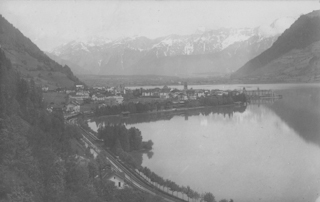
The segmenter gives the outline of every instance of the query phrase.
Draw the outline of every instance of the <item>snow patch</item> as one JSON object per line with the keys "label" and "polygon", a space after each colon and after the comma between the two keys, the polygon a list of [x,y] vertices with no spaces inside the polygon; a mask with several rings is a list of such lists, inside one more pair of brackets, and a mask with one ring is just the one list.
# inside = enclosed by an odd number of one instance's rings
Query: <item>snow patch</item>
{"label": "snow patch", "polygon": [[85,43],[80,43],[81,49],[85,51],[89,52],[88,48],[83,44]]}
{"label": "snow patch", "polygon": [[244,41],[250,38],[252,35],[243,34],[238,32],[234,34],[232,34],[229,36],[224,40],[223,41],[221,45],[222,45],[222,49],[224,49],[236,42]]}
{"label": "snow patch", "polygon": [[173,42],[173,40],[169,38],[170,39],[166,39],[162,41],[160,42],[165,45],[172,46]]}
{"label": "snow patch", "polygon": [[152,48],[158,48],[164,46],[172,46],[173,44],[173,40],[170,38],[166,38],[168,39],[165,39],[156,44],[153,45]]}

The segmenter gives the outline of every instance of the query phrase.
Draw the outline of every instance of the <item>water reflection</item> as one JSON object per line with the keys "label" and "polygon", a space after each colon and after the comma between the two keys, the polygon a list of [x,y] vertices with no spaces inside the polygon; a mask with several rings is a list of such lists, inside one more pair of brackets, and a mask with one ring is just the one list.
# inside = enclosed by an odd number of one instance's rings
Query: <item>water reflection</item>
{"label": "water reflection", "polygon": [[319,148],[309,145],[289,126],[271,110],[264,106],[250,105],[244,113],[236,112],[231,115],[224,113],[205,112],[198,115],[190,115],[187,122],[183,116],[175,116],[169,121],[160,121],[148,123],[141,123],[130,125],[139,128],[146,139],[152,139],[154,143],[154,154],[153,159],[143,158],[143,165],[148,167],[159,175],[173,180],[182,185],[189,185],[200,191],[212,191],[218,199],[223,197],[232,198],[238,201],[285,201],[289,202],[300,201],[315,201],[320,187],[320,157],[320,152]]}
{"label": "water reflection", "polygon": [[210,107],[199,109],[192,109],[184,111],[170,111],[154,113],[136,114],[132,114],[129,118],[125,118],[121,116],[98,117],[90,120],[90,125],[95,131],[100,125],[107,124],[121,124],[119,123],[129,124],[146,123],[155,122],[163,120],[170,120],[176,116],[184,116],[187,122],[189,116],[195,116],[204,115],[206,116],[212,113],[215,114],[223,114],[223,116],[227,116],[231,117],[234,113],[239,112],[241,113],[245,111],[247,106],[243,105],[244,106],[236,106],[214,107]]}
{"label": "water reflection", "polygon": [[265,102],[263,101],[253,102],[248,106],[238,107],[211,108],[175,113],[163,113],[131,116],[130,120],[116,117],[106,119],[100,118],[95,120],[98,125],[109,122],[117,123],[124,122],[129,127],[133,126],[140,129],[144,139],[151,139],[154,143],[153,154],[137,155],[142,164],[162,177],[173,180],[178,184],[191,187],[200,192],[211,191],[219,201],[222,198],[232,198],[238,202],[270,201],[279,202],[315,202],[320,192],[320,107],[320,86],[313,86],[291,87],[287,85],[286,88],[279,87],[276,93],[283,95],[283,99]]}
{"label": "water reflection", "polygon": [[276,102],[271,105],[265,105],[269,108],[274,112],[285,122],[292,128],[304,139],[309,142],[315,143],[320,146],[320,87],[301,87],[299,88],[295,88],[283,90],[278,90],[279,93],[283,94],[283,98],[280,102]]}

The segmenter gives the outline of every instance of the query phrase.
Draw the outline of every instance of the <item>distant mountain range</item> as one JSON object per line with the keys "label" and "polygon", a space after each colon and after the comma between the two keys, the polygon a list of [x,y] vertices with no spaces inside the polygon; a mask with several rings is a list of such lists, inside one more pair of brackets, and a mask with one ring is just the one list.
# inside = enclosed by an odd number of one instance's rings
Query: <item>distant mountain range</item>
{"label": "distant mountain range", "polygon": [[80,82],[78,78],[74,76],[72,72],[68,66],[63,66],[59,64],[51,59],[34,44],[30,39],[26,37],[16,28],[11,24],[0,14],[0,48],[10,60],[15,71],[17,71],[23,76],[29,78],[33,78],[38,85],[47,86],[53,89],[59,87],[69,87],[74,86],[74,84]]}
{"label": "distant mountain range", "polygon": [[70,66],[75,73],[84,73],[108,75],[144,75],[148,74],[161,75],[187,76],[203,74],[209,75],[232,73],[251,59],[270,47],[280,34],[294,22],[295,18],[283,18],[275,21],[271,25],[254,28],[249,28],[229,29],[225,28],[214,30],[198,30],[193,34],[184,36],[174,35],[152,39],[141,36],[129,37],[116,40],[112,40],[100,38],[95,38],[85,41],[72,41],[68,43],[57,47],[46,54],[61,64],[66,64]]}
{"label": "distant mountain range", "polygon": [[309,82],[320,81],[320,10],[301,16],[273,43],[271,47],[256,57],[250,60],[232,75],[232,78],[245,80],[247,82],[257,81],[276,82]]}

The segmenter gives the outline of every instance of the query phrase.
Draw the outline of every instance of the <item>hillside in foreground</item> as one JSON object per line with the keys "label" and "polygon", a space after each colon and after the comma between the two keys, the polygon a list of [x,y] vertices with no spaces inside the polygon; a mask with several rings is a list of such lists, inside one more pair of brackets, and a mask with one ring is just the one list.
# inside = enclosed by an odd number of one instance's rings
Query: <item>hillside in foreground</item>
{"label": "hillside in foreground", "polygon": [[98,156],[98,160],[94,160],[90,152],[86,151],[84,146],[79,143],[81,136],[77,127],[67,124],[64,119],[62,113],[58,111],[48,112],[42,100],[42,94],[41,89],[36,86],[33,80],[28,81],[18,74],[3,50],[0,50],[0,202],[102,202],[106,201],[119,202],[140,201],[149,202],[154,201],[159,202],[163,201],[160,197],[151,195],[136,189],[129,189],[117,190],[114,185],[102,177],[101,172],[102,168],[106,168],[106,159]]}

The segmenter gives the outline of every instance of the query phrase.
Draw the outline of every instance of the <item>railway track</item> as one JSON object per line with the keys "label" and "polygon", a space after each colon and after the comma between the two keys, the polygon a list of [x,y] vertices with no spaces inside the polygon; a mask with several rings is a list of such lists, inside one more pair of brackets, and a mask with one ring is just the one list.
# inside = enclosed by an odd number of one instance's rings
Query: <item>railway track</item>
{"label": "railway track", "polygon": [[106,150],[95,144],[96,141],[102,141],[91,132],[87,131],[76,122],[76,120],[72,121],[69,120],[69,122],[74,124],[80,129],[82,133],[83,139],[88,145],[98,153],[102,153],[114,166],[116,169],[120,171],[125,173],[126,180],[133,186],[141,190],[149,193],[154,195],[158,195],[162,197],[168,201],[177,202],[187,202],[187,201],[176,196],[174,196],[166,192],[155,186],[145,179],[138,173],[133,169],[129,167],[117,159],[118,158]]}

